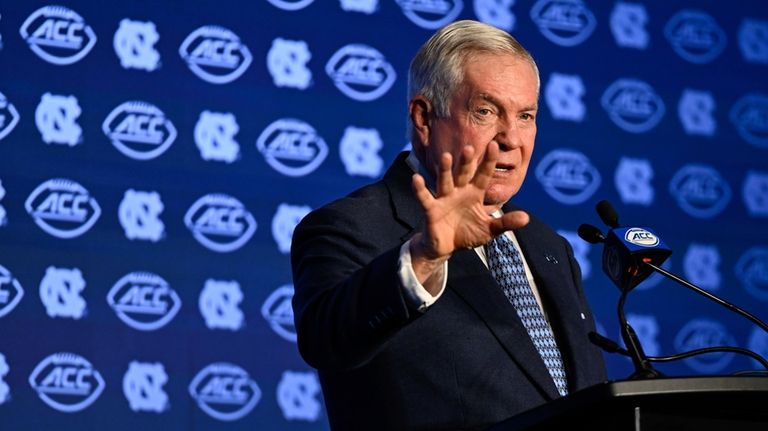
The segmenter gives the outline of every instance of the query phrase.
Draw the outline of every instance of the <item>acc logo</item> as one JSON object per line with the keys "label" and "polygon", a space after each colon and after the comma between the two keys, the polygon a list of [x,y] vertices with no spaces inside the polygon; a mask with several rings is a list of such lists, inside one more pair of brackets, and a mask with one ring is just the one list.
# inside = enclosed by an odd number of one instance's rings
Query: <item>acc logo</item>
{"label": "acc logo", "polygon": [[242,75],[251,63],[252,56],[248,48],[242,43],[237,35],[225,28],[217,26],[203,26],[194,31],[184,40],[179,49],[180,55],[194,74],[205,81],[215,84],[225,84],[233,81]]}
{"label": "acc logo", "polygon": [[726,34],[711,16],[698,10],[682,10],[672,17],[665,27],[664,32],[666,37],[677,54],[687,61],[700,64],[712,61],[723,51],[726,43]]}
{"label": "acc logo", "polygon": [[659,240],[657,236],[650,232],[644,229],[640,228],[630,228],[625,234],[625,240],[633,244],[645,247],[651,247],[655,246],[659,244]]}
{"label": "acc logo", "polygon": [[753,247],[741,256],[735,268],[735,273],[742,283],[745,289],[753,296],[761,300],[768,300],[768,247]]}
{"label": "acc logo", "polygon": [[314,171],[325,159],[328,153],[328,147],[324,140],[320,137],[312,126],[300,120],[288,118],[284,118],[271,123],[259,136],[256,143],[257,148],[263,155],[270,166],[282,174],[293,177],[305,176]]}
{"label": "acc logo", "polygon": [[154,105],[140,101],[127,101],[115,108],[107,117],[102,125],[102,130],[120,152],[127,156],[136,160],[149,160],[157,157],[164,153],[172,144],[176,138],[177,132],[171,121],[165,117],[164,113]]}
{"label": "acc logo", "polygon": [[105,387],[105,383],[101,375],[88,360],[76,354],[63,352],[53,354],[44,359],[35,368],[29,377],[29,383],[47,405],[61,412],[71,413],[83,410],[92,404],[99,396]]}
{"label": "acc logo", "polygon": [[21,300],[24,294],[24,290],[18,280],[4,267],[0,264],[0,318],[10,313]]}
{"label": "acc logo", "polygon": [[0,141],[11,132],[19,121],[20,116],[14,105],[10,103],[2,93],[0,93]]}
{"label": "acc logo", "polygon": [[392,66],[379,51],[369,46],[361,44],[349,44],[338,50],[328,61],[325,68],[326,72],[339,90],[347,96],[358,101],[371,101],[380,97],[390,89],[396,80],[396,72]]}
{"label": "acc logo", "polygon": [[760,148],[768,148],[768,96],[757,94],[751,94],[741,98],[733,107],[730,112],[730,118],[741,137],[749,143]]}
{"label": "acc logo", "polygon": [[575,46],[586,40],[592,33],[596,25],[596,20],[593,14],[581,0],[539,0],[532,8],[530,13],[532,20],[536,23],[543,35],[555,44],[568,47]]}
{"label": "acc logo", "polygon": [[25,208],[38,226],[46,232],[56,237],[68,239],[76,237],[88,231],[100,216],[101,210],[97,202],[83,186],[71,180],[58,178],[49,180],[41,184],[30,194],[25,203]]}
{"label": "acc logo", "polygon": [[31,50],[42,59],[50,63],[58,65],[67,65],[75,63],[84,57],[93,47],[97,39],[93,29],[85,23],[82,17],[73,10],[60,6],[45,6],[32,13],[21,26],[20,33],[29,45]]}
{"label": "acc logo", "polygon": [[181,307],[181,301],[178,295],[163,278],[155,274],[146,272],[132,272],[119,279],[108,293],[106,298],[109,305],[113,308],[120,319],[129,326],[140,331],[152,331],[161,328],[173,319]]}
{"label": "acc logo", "polygon": [[261,311],[262,315],[277,334],[287,341],[296,342],[297,338],[292,307],[291,303],[294,293],[293,285],[287,284],[276,289],[266,300],[262,306]]}
{"label": "acc logo", "polygon": [[311,4],[315,0],[267,0],[274,6],[284,10],[290,11],[294,11],[302,9],[306,7]]}
{"label": "acc logo", "polygon": [[[707,347],[724,345],[729,346],[737,345],[734,337],[728,333],[726,328],[718,322],[708,319],[693,319],[684,326],[676,336],[674,340],[674,346],[677,351],[687,351]],[[683,360],[687,365],[696,371],[703,374],[716,374],[725,368],[734,357],[734,353],[709,353],[711,354],[700,356],[695,356]]]}
{"label": "acc logo", "polygon": [[200,198],[189,208],[184,218],[185,224],[191,231],[195,239],[208,249],[218,252],[231,252],[241,247],[249,240],[256,230],[257,226],[256,220],[240,201],[233,197],[223,194],[209,194]]}
{"label": "acc logo", "polygon": [[536,168],[536,176],[548,194],[556,200],[564,204],[579,204],[590,198],[600,185],[601,179],[599,172],[590,162],[588,158],[579,151],[564,150],[553,150],[545,156]]}
{"label": "acc logo", "polygon": [[632,133],[641,133],[646,132],[655,127],[665,113],[665,106],[662,100],[647,83],[634,79],[620,79],[609,86],[602,96],[601,103],[613,122],[625,131]]}
{"label": "acc logo", "polygon": [[700,218],[710,218],[720,213],[727,205],[731,197],[731,188],[715,169],[705,165],[689,164],[680,169],[673,177],[669,186],[669,191],[676,199],[679,206],[689,215]]}
{"label": "acc logo", "polygon": [[395,0],[401,8],[405,16],[415,24],[426,29],[437,29],[451,22],[458,17],[463,8],[462,0]]}
{"label": "acc logo", "polygon": [[216,419],[223,421],[235,421],[247,415],[257,404],[261,397],[261,392],[256,382],[250,377],[248,373],[238,366],[230,363],[219,362],[208,365],[197,374],[189,385],[190,394],[204,412]]}

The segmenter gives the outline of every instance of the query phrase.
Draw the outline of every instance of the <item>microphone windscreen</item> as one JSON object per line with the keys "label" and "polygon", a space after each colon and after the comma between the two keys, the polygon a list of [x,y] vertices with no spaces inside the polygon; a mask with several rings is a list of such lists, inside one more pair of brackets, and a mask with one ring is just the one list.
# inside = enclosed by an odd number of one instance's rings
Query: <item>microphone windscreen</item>
{"label": "microphone windscreen", "polygon": [[605,237],[603,233],[596,227],[592,225],[587,224],[583,224],[579,226],[578,231],[577,231],[580,238],[592,244],[596,244],[601,243],[605,241]]}
{"label": "microphone windscreen", "polygon": [[602,200],[596,205],[596,209],[599,216],[603,222],[611,228],[615,228],[619,227],[618,219],[619,219],[618,215],[613,206],[606,200]]}

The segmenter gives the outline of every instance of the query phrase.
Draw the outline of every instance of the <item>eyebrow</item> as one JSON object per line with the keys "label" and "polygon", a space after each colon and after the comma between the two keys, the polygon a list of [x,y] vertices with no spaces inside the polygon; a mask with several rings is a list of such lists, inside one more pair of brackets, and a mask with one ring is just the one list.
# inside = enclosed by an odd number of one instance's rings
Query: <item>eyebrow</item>
{"label": "eyebrow", "polygon": [[[479,93],[477,97],[492,103],[497,106],[502,107],[504,106],[500,100],[493,96],[486,93]],[[518,110],[518,112],[534,111],[538,111],[538,104],[536,103],[532,105],[525,106]]]}

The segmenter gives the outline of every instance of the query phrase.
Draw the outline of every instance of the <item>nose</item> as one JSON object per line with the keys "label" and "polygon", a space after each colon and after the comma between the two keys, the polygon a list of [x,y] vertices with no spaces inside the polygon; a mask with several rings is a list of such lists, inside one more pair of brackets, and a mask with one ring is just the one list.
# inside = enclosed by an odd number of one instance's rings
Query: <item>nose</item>
{"label": "nose", "polygon": [[514,118],[508,118],[500,119],[496,135],[494,139],[498,144],[500,151],[510,151],[522,147],[522,141],[519,127]]}

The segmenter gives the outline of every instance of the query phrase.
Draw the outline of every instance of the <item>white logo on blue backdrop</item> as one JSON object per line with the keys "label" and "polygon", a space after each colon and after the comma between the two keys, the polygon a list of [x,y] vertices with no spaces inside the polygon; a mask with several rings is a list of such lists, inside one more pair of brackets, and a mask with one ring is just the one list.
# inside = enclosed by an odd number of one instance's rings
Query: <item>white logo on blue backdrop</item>
{"label": "white logo on blue backdrop", "polygon": [[176,315],[181,307],[181,299],[163,278],[153,273],[137,271],[121,277],[113,286],[108,293],[106,299],[108,304],[112,307],[119,319],[132,328],[141,331],[153,331],[161,328],[170,322]]}
{"label": "white logo on blue backdrop", "polygon": [[25,202],[25,209],[39,227],[49,234],[59,238],[69,239],[84,234],[93,226],[101,214],[101,210],[97,202],[83,186],[71,180],[56,178],[41,183],[29,196]]}
{"label": "white logo on blue backdrop", "polygon": [[319,418],[322,406],[318,399],[321,387],[316,374],[313,372],[297,372],[286,370],[283,373],[280,381],[277,386],[277,402],[286,420],[299,420],[311,422],[315,421]]}
{"label": "white logo on blue backdrop", "polygon": [[768,148],[768,96],[761,94],[754,93],[744,96],[735,103],[730,112],[730,119],[741,137],[749,143],[759,148]]}
{"label": "white logo on blue backdrop", "polygon": [[160,109],[153,105],[142,101],[126,101],[111,111],[102,124],[102,130],[120,152],[129,157],[136,160],[150,160],[162,155],[173,143],[178,133],[173,124]]}
{"label": "white logo on blue backdrop", "polygon": [[614,179],[615,186],[622,201],[627,204],[634,204],[648,206],[653,203],[655,192],[651,181],[654,175],[653,167],[648,159],[638,159],[626,157],[622,157],[620,160],[615,172]]}
{"label": "white logo on blue backdrop", "polygon": [[52,354],[41,361],[34,369],[27,380],[43,402],[54,409],[66,413],[72,413],[84,410],[95,402],[105,388],[105,382],[101,375],[86,358],[73,353],[62,352]]}
{"label": "white logo on blue backdrop", "polygon": [[52,64],[59,65],[67,65],[75,63],[87,55],[96,43],[97,38],[93,30],[77,12],[62,6],[44,6],[31,14],[22,25],[20,29],[21,36],[29,45],[31,50],[42,59]]}
{"label": "white logo on blue backdrop", "polygon": [[615,5],[610,17],[610,26],[612,34],[617,45],[621,47],[637,49],[646,49],[649,43],[650,37],[645,27],[649,19],[648,14],[644,5],[635,3],[628,3],[619,1]]}
{"label": "white logo on blue backdrop", "polygon": [[711,92],[685,89],[678,104],[678,115],[685,132],[690,135],[714,136],[717,124],[714,115],[716,108],[716,102]]}
{"label": "white logo on blue backdrop", "polygon": [[0,140],[6,137],[14,128],[18,122],[20,117],[18,111],[10,101],[0,92]]}
{"label": "white logo on blue backdrop", "polygon": [[544,36],[555,44],[566,47],[570,47],[578,45],[585,41],[594,31],[596,24],[595,16],[582,0],[540,0],[535,3],[530,12],[531,18]]}
{"label": "white logo on blue backdrop", "polygon": [[198,242],[210,250],[222,253],[235,251],[247,243],[257,229],[257,223],[254,217],[239,200],[228,195],[212,193],[199,198],[189,209],[185,215],[184,220],[185,224]]}
{"label": "white logo on blue backdrop", "polygon": [[0,318],[10,313],[18,304],[24,296],[24,291],[18,279],[7,269],[0,264]]}
{"label": "white logo on blue backdrop", "polygon": [[118,216],[120,223],[124,230],[126,238],[133,240],[135,239],[156,242],[162,239],[165,235],[165,226],[159,216],[165,208],[160,196],[156,191],[146,192],[127,189],[118,209]]}
{"label": "white logo on blue backdrop", "polygon": [[200,152],[202,159],[208,161],[219,161],[227,163],[231,163],[239,159],[240,155],[240,147],[238,143],[235,139],[235,135],[239,132],[239,126],[233,113],[219,113],[206,110],[201,113],[195,126],[194,133],[195,142]]}
{"label": "white logo on blue backdrop", "polygon": [[759,300],[768,301],[768,247],[764,246],[757,246],[750,249],[739,258],[734,270],[736,276],[741,281],[742,285],[748,293]]}
{"label": "white logo on blue backdrop", "polygon": [[739,47],[745,60],[748,62],[762,64],[768,64],[768,21],[745,18],[739,27],[738,36]]}
{"label": "white logo on blue backdrop", "polygon": [[364,13],[369,15],[374,13],[378,10],[379,4],[379,0],[341,0],[340,5],[342,9],[347,12],[357,12]]}
{"label": "white logo on blue backdrop", "polygon": [[536,177],[548,194],[557,201],[564,204],[573,205],[583,203],[593,195],[600,185],[601,179],[599,172],[591,163],[589,159],[581,152],[565,149],[556,149],[545,155],[536,168]]}
{"label": "white logo on blue backdrop", "polygon": [[658,340],[658,335],[660,330],[658,322],[655,316],[635,313],[627,313],[627,321],[631,324],[637,335],[641,343],[646,354],[650,356],[655,356],[659,354],[661,350]]}
{"label": "white logo on blue backdrop", "polygon": [[392,86],[396,79],[396,73],[394,68],[379,51],[372,47],[362,44],[349,44],[336,51],[326,64],[325,69],[327,74],[342,93],[354,100],[361,101],[373,101],[384,95]]}
{"label": "white logo on blue backdrop", "polygon": [[305,216],[311,211],[311,207],[307,206],[293,205],[281,203],[273,217],[271,227],[273,237],[278,246],[278,250],[284,254],[290,253],[293,232],[296,226],[301,220]]}
{"label": "white logo on blue backdrop", "polygon": [[515,0],[474,0],[474,11],[479,20],[486,23],[510,32],[515,28],[516,18],[511,9],[514,6]]}
{"label": "white logo on blue backdrop", "polygon": [[205,281],[204,287],[199,296],[198,305],[200,312],[204,319],[206,326],[210,329],[224,329],[232,331],[236,331],[240,329],[244,326],[244,314],[239,306],[244,297],[238,281],[228,281],[209,279]]}
{"label": "white logo on blue backdrop", "polygon": [[113,47],[120,60],[121,66],[126,69],[141,69],[150,72],[156,70],[160,65],[160,53],[153,47],[159,40],[159,35],[153,22],[136,21],[125,18],[120,21],[120,25],[113,38]]}
{"label": "white logo on blue backdrop", "polygon": [[756,217],[763,217],[768,216],[768,172],[754,171],[748,171],[742,187],[742,194],[745,205],[750,215]]}
{"label": "white logo on blue backdrop", "polygon": [[462,0],[446,0],[434,1],[412,0],[395,0],[400,7],[404,15],[412,22],[418,26],[425,29],[437,29],[451,22],[457,18],[463,9],[463,4]]}
{"label": "white logo on blue backdrop", "polygon": [[707,165],[695,164],[687,164],[675,173],[669,184],[669,190],[682,210],[694,217],[701,218],[712,218],[724,210],[731,198],[731,188],[715,169]]}
{"label": "white logo on blue backdrop", "polygon": [[179,54],[194,74],[205,81],[215,84],[225,84],[233,81],[240,77],[252,62],[252,56],[247,46],[243,44],[235,33],[223,27],[210,25],[201,27],[192,32],[182,43],[179,49]]}
{"label": "white logo on blue backdrop", "polygon": [[718,24],[713,17],[702,11],[690,9],[686,9],[678,12],[668,21],[664,29],[664,33],[674,51],[681,57],[690,62],[700,64],[711,62],[721,54],[726,44],[726,34]]}
{"label": "white logo on blue backdrop", "polygon": [[304,8],[310,5],[314,0],[267,0],[274,6],[287,11],[296,11]]}
{"label": "white logo on blue backdrop", "polygon": [[288,87],[303,90],[307,89],[312,83],[312,75],[311,70],[307,67],[307,63],[311,58],[311,53],[307,43],[302,40],[295,41],[279,38],[273,40],[272,45],[267,55],[267,65],[275,86],[280,87]]}
{"label": "white logo on blue backdrop", "polygon": [[601,97],[601,103],[612,121],[623,130],[632,133],[643,133],[652,129],[659,123],[665,112],[665,106],[663,101],[650,85],[640,80],[624,78],[616,81],[608,87]]}
{"label": "white logo on blue backdrop", "polygon": [[9,373],[10,367],[7,362],[5,356],[0,352],[0,405],[10,400],[10,388],[8,384],[4,381],[4,377]]}
{"label": "white logo on blue backdrop", "polygon": [[[8,222],[7,213],[6,209],[0,204],[0,227],[1,227],[5,226]],[[2,184],[2,180],[0,180],[0,202],[5,197],[6,193],[6,191]]]}
{"label": "white logo on blue backdrop", "polygon": [[[690,320],[678,333],[675,337],[673,343],[675,349],[681,352],[715,346],[735,346],[737,342],[722,323],[709,319],[701,318]],[[716,374],[722,371],[733,359],[735,353],[727,352],[716,352],[684,359],[685,364],[695,371],[704,374]]]}
{"label": "white logo on blue backdrop", "polygon": [[76,145],[82,142],[82,129],[76,122],[82,111],[75,96],[54,95],[50,93],[45,93],[37,107],[35,113],[35,122],[44,142],[48,144],[65,144],[71,147]]}
{"label": "white logo on blue backdrop", "polygon": [[721,260],[719,251],[716,246],[710,245],[692,243],[689,246],[683,259],[683,267],[686,278],[692,283],[711,292],[719,290],[721,281],[721,275],[718,268]]}
{"label": "white logo on blue backdrop", "polygon": [[50,266],[46,270],[45,275],[41,281],[39,289],[40,298],[44,306],[49,317],[53,318],[58,317],[62,317],[76,319],[81,319],[86,313],[87,304],[81,293],[87,286],[80,269],[76,268],[69,269]]}
{"label": "white logo on blue backdrop", "polygon": [[148,412],[161,413],[169,408],[169,397],[161,387],[169,380],[162,363],[147,363],[135,361],[131,361],[128,369],[124,375],[122,383],[122,389],[132,411],[137,412]]}
{"label": "white logo on blue backdrop", "polygon": [[328,146],[311,125],[298,119],[284,118],[275,121],[266,127],[257,139],[256,146],[270,166],[277,171],[287,176],[298,177],[308,175],[322,164],[328,153]]}
{"label": "white logo on blue backdrop", "polygon": [[234,421],[240,419],[249,413],[259,403],[261,396],[261,391],[256,382],[251,378],[247,372],[240,367],[231,363],[217,362],[204,367],[194,378],[189,385],[189,393],[205,413],[220,421]]}
{"label": "white logo on blue backdrop", "polygon": [[347,126],[345,130],[340,142],[339,151],[341,159],[345,167],[347,174],[378,178],[384,168],[384,162],[378,152],[383,148],[383,143],[378,130],[371,128],[362,128],[351,126]]}
{"label": "white logo on blue backdrop", "polygon": [[553,118],[560,120],[565,120],[577,122],[582,122],[586,113],[586,107],[582,99],[585,93],[585,87],[580,76],[576,75],[568,75],[555,72],[551,74],[545,89],[545,100]]}
{"label": "white logo on blue backdrop", "polygon": [[279,287],[269,295],[263,304],[261,310],[262,315],[276,333],[285,340],[296,343],[297,338],[296,329],[294,323],[294,316],[291,302],[294,294],[294,287],[290,283]]}

